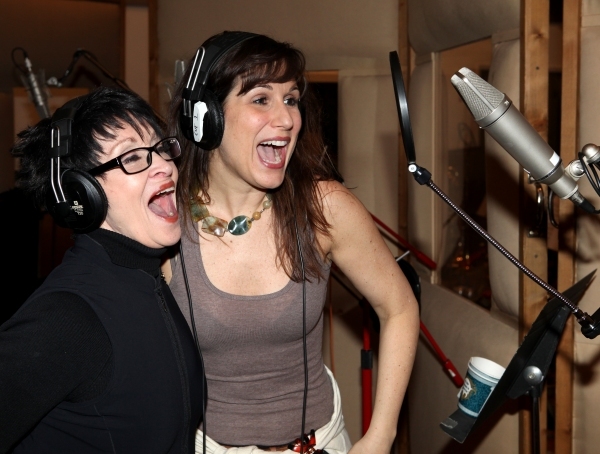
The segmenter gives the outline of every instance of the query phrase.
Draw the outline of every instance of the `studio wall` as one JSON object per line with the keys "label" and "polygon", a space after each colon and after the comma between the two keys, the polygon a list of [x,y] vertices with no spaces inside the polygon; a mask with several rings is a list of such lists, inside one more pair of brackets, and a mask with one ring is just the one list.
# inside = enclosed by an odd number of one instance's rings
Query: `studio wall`
{"label": "studio wall", "polygon": [[226,30],[240,30],[265,34],[279,40],[288,41],[305,52],[309,70],[372,68],[389,68],[387,61],[388,52],[397,48],[398,34],[398,4],[396,0],[383,0],[368,3],[358,0],[337,1],[333,0],[308,0],[301,2],[284,2],[273,0],[260,0],[249,2],[242,2],[234,0],[222,0],[218,2],[206,0],[158,0],[159,75],[161,106],[166,102],[167,92],[164,84],[173,82],[175,60],[189,60],[203,41],[213,34]]}
{"label": "studio wall", "polygon": [[[53,76],[58,77],[62,76],[72,60],[75,52],[81,48],[92,52],[106,69],[117,76],[121,76],[120,63],[121,30],[119,4],[89,1],[48,0],[0,0],[0,88],[0,92],[9,92],[14,85],[22,85],[11,61],[11,50],[16,47],[22,47],[27,51],[35,70],[44,70],[46,78]],[[92,88],[94,82],[86,75],[78,73],[79,65],[67,82]],[[83,68],[90,72],[89,76],[104,80],[101,74],[84,64]]]}

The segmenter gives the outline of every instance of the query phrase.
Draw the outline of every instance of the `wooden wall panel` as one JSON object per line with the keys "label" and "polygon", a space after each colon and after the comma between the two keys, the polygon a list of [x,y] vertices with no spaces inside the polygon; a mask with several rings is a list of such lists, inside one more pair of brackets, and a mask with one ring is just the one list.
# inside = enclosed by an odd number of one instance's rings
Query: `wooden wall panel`
{"label": "wooden wall panel", "polygon": [[[561,114],[561,134],[560,155],[565,165],[577,157],[578,108],[581,12],[581,0],[564,0],[563,15],[562,68],[567,69],[562,72]],[[572,450],[573,424],[573,377],[574,325],[573,318],[569,317],[563,336],[559,345],[556,360],[556,393],[555,400],[556,412],[554,442],[554,451],[563,454],[570,454]],[[558,290],[563,291],[575,282],[575,227],[574,223],[575,207],[570,201],[560,201],[559,210],[559,240],[558,263]]]}
{"label": "wooden wall panel", "polygon": [[[547,140],[548,116],[548,56],[549,34],[549,0],[522,0],[521,7],[521,47],[521,112],[543,138]],[[547,280],[547,246],[545,237],[534,237],[530,235],[530,229],[534,224],[535,202],[535,186],[529,183],[525,173],[523,173],[521,207],[521,261],[542,279]],[[547,300],[547,292],[521,273],[520,339],[524,337]],[[526,404],[520,415],[520,454],[528,454],[532,452],[531,418],[531,413]],[[546,428],[544,395],[541,400],[540,443],[541,452],[546,452]],[[528,403],[529,399],[524,397],[524,402]]]}

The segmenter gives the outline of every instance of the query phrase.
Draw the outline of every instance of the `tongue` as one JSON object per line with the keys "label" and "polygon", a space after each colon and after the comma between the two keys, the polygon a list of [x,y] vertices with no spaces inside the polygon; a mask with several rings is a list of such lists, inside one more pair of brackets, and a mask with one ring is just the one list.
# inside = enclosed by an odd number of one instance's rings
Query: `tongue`
{"label": "tongue", "polygon": [[263,161],[270,163],[279,163],[281,160],[281,156],[279,150],[280,147],[276,147],[265,145],[258,145],[258,151],[259,155]]}
{"label": "tongue", "polygon": [[173,193],[155,196],[149,204],[149,208],[152,212],[161,217],[165,217],[165,218],[174,216],[177,212],[173,198]]}

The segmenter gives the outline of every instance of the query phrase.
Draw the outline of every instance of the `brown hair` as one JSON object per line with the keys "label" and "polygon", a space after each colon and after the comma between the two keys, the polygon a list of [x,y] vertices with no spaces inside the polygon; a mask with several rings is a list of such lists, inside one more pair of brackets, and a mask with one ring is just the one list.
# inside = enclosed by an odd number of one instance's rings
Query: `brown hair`
{"label": "brown hair", "polygon": [[[329,226],[323,213],[322,196],[316,187],[319,181],[336,179],[339,175],[334,167],[323,143],[320,119],[320,108],[305,79],[305,59],[302,53],[287,43],[276,41],[264,35],[257,35],[234,46],[216,63],[208,77],[206,87],[217,96],[221,106],[239,77],[241,82],[240,96],[260,84],[296,81],[301,94],[300,105],[302,126],[294,152],[288,165],[282,185],[272,191],[275,242],[278,246],[277,259],[291,279],[297,282],[302,280],[301,260],[303,261],[306,278],[321,278],[324,257],[316,241],[316,232],[329,236]],[[184,232],[194,240],[194,235],[189,231],[190,217],[190,201],[200,192],[209,198],[209,187],[208,174],[210,159],[215,150],[202,150],[183,136],[178,121],[181,108],[181,95],[188,73],[182,79],[170,106],[170,134],[178,136],[183,148],[182,158],[179,163],[178,200],[184,224]],[[298,241],[302,250],[302,257],[298,254]],[[214,35],[205,44],[221,35]],[[191,60],[187,67],[189,72]]]}

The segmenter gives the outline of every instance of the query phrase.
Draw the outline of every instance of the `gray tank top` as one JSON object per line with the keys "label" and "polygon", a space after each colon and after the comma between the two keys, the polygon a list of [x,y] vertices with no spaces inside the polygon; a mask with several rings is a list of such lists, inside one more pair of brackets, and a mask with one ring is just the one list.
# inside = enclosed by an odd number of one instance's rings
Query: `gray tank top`
{"label": "gray tank top", "polygon": [[[186,269],[192,297],[194,315],[207,378],[208,396],[206,415],[206,434],[219,443],[232,446],[258,445],[273,446],[288,443],[300,436],[304,387],[304,371],[302,337],[302,283],[289,282],[283,289],[271,294],[256,296],[243,296],[226,293],[218,289],[210,282],[203,266],[199,245],[183,235],[182,242]],[[330,267],[324,267],[325,280],[306,282],[308,381],[308,387],[305,432],[321,427],[329,421],[333,412],[333,390],[325,369],[322,356],[323,312]],[[189,324],[188,299],[179,257],[171,261],[173,272],[170,288]]]}

